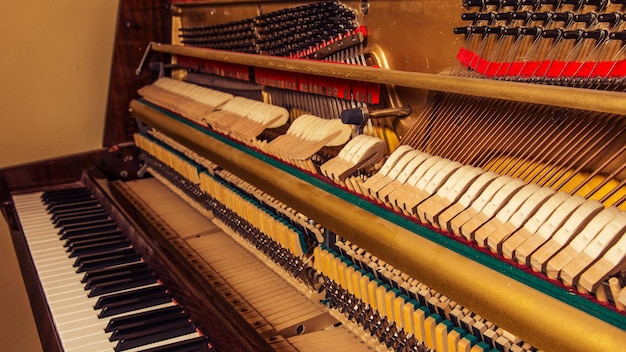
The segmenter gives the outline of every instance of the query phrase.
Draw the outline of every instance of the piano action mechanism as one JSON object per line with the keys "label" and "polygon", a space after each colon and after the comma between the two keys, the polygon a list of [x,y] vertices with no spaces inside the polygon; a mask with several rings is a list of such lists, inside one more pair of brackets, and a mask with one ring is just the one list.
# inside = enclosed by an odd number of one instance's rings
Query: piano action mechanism
{"label": "piano action mechanism", "polygon": [[[172,43],[151,43],[136,73],[145,77],[148,63],[156,54],[167,59],[148,64],[156,78],[139,89],[129,113],[139,122],[133,138],[143,164],[137,179],[114,180],[102,187],[137,229],[141,256],[176,265],[176,269],[154,269],[216,349],[310,350],[394,350],[394,351],[619,351],[625,348],[626,271],[626,99],[623,72],[626,34],[623,1],[583,0],[360,1],[172,1]],[[172,273],[191,272],[181,284]],[[219,335],[238,336],[231,344]],[[199,285],[192,295],[185,292],[191,285]],[[220,318],[229,321],[216,333]]]}

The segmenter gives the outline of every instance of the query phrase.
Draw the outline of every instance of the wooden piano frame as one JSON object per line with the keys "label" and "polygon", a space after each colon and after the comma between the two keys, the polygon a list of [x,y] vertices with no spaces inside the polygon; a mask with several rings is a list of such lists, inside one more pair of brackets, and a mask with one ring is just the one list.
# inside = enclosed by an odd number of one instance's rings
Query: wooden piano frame
{"label": "wooden piano frame", "polygon": [[[126,1],[121,2],[111,91],[104,144],[107,148],[93,152],[0,170],[0,195],[4,215],[8,221],[44,346],[45,351],[61,351],[58,341],[50,339],[55,333],[18,225],[10,198],[10,192],[41,188],[79,181],[83,169],[90,169],[115,153],[132,153],[132,146],[126,145],[132,135],[125,110],[130,103],[132,116],[170,136],[189,148],[320,223],[334,232],[359,245],[398,268],[534,344],[548,351],[616,351],[623,348],[626,337],[623,315],[590,304],[563,289],[546,283],[532,275],[458,243],[428,228],[419,225],[296,169],[236,144],[220,135],[199,131],[195,126],[139,101],[132,102],[136,89],[150,81],[148,74],[133,78],[134,66],[140,61],[141,51],[135,50],[121,51],[124,43],[134,43],[134,49],[149,42],[168,42],[171,32],[169,28],[170,10],[156,1]],[[180,55],[287,71],[347,78],[413,89],[457,93],[567,107],[626,115],[626,96],[621,93],[579,90],[547,86],[532,86],[511,82],[483,81],[432,74],[336,65],[319,62],[262,57],[154,43],[151,50],[168,55]],[[227,313],[214,312],[217,316],[234,321],[224,334],[238,341],[239,350],[263,350],[267,347],[257,334],[238,318]],[[152,19],[151,27],[134,31],[127,21],[136,21],[142,25],[142,16]],[[167,248],[164,260],[184,266],[184,262]],[[158,234],[144,235],[139,240],[149,244]],[[150,225],[139,215],[139,220],[150,233]],[[121,145],[121,149],[113,151],[107,147]],[[245,1],[223,1],[219,3],[241,3]],[[200,286],[209,293],[211,288]]]}

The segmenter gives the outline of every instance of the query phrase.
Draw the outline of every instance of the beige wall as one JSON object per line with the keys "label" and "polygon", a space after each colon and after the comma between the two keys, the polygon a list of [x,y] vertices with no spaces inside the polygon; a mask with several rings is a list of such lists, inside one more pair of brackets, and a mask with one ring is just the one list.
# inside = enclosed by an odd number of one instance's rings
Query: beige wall
{"label": "beige wall", "polygon": [[63,155],[72,154],[101,147],[106,103],[118,4],[118,0],[30,0],[26,1],[5,1],[2,7],[3,15],[0,24],[0,167],[19,164]]}

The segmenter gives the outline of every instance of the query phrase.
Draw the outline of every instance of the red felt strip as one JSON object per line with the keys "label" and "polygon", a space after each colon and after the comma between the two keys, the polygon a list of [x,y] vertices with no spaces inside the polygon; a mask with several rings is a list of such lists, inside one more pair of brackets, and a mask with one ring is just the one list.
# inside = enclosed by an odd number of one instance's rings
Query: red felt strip
{"label": "red felt strip", "polygon": [[550,60],[519,62],[496,62],[490,61],[481,57],[472,51],[462,47],[457,54],[457,59],[462,65],[471,69],[479,73],[484,76],[492,78],[499,77],[542,77],[555,78],[559,77],[580,78],[593,78],[597,77],[610,78],[622,77],[626,76],[626,60],[612,61],[567,62],[556,60]]}

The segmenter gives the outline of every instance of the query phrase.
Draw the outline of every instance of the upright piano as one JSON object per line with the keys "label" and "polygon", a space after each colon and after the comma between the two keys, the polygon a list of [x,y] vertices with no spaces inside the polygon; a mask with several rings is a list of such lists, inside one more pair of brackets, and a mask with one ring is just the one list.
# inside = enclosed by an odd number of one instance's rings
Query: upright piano
{"label": "upright piano", "polygon": [[45,351],[312,351],[622,351],[626,349],[626,214],[626,69],[626,2],[614,0],[391,0],[302,1],[174,0],[167,7],[155,1],[121,1],[103,149],[0,170],[2,209],[10,229]]}

